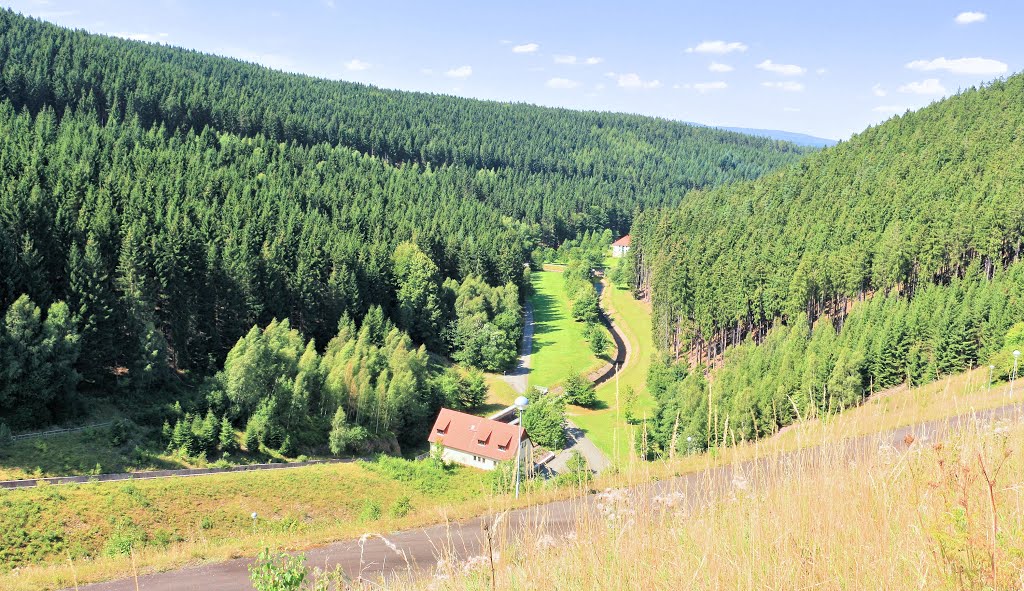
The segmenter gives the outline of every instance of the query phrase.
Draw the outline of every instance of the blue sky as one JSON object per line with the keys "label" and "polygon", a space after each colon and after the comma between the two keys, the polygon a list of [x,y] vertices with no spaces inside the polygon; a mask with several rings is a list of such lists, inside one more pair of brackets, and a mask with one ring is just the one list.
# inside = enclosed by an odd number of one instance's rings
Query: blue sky
{"label": "blue sky", "polygon": [[714,125],[781,129],[841,140],[906,108],[918,108],[961,89],[1016,72],[1024,66],[1024,3],[972,1],[740,2],[588,2],[518,1],[351,2],[336,0],[282,2],[57,0],[0,0],[0,4],[65,26],[184,47],[254,61],[279,69],[394,88],[583,109],[631,112]]}

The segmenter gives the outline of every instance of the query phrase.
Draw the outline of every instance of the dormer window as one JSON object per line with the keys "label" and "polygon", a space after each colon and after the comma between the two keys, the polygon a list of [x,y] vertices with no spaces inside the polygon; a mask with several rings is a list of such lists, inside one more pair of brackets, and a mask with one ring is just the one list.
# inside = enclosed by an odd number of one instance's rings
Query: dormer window
{"label": "dormer window", "polygon": [[436,431],[437,434],[442,435],[446,433],[445,429],[441,428],[436,429]]}
{"label": "dormer window", "polygon": [[504,445],[498,445],[498,449],[501,451],[506,451],[508,448],[508,446]]}

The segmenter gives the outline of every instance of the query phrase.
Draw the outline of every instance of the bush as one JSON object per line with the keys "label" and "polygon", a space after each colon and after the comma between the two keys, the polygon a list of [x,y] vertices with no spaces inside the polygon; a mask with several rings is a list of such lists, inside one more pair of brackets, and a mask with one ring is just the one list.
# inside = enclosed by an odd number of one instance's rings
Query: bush
{"label": "bush", "polygon": [[275,557],[268,549],[264,549],[258,556],[254,564],[249,566],[250,580],[255,591],[296,591],[301,588],[308,574],[304,556],[291,556],[283,553]]}
{"label": "bush", "polygon": [[111,445],[115,447],[119,447],[127,443],[131,436],[132,428],[132,423],[126,419],[118,419],[113,422],[109,429],[109,440]]}
{"label": "bush", "polygon": [[331,453],[335,455],[352,454],[361,454],[366,452],[366,445],[369,438],[369,432],[363,427],[359,425],[349,425],[343,408],[339,407],[332,420],[332,426],[328,442]]}
{"label": "bush", "polygon": [[389,514],[394,518],[400,518],[404,517],[410,513],[412,509],[411,500],[409,496],[403,496],[398,499],[395,502],[389,509]]}
{"label": "bush", "polygon": [[581,487],[590,482],[593,478],[593,474],[585,457],[577,450],[573,450],[566,465],[566,471],[558,475],[555,482],[559,485],[572,485]]}
{"label": "bush", "polygon": [[290,435],[286,435],[280,446],[278,450],[283,456],[288,457],[293,457],[296,450]]}
{"label": "bush", "polygon": [[554,450],[562,449],[566,444],[565,427],[565,404],[561,397],[550,395],[539,395],[528,405],[523,413],[523,426],[532,441],[543,447]]}
{"label": "bush", "polygon": [[244,439],[246,450],[250,453],[255,453],[259,451],[260,440],[259,439],[259,433],[257,427],[251,419],[246,427]]}
{"label": "bush", "polygon": [[364,501],[364,502],[359,515],[359,521],[364,522],[370,522],[379,520],[382,515],[381,507],[377,502],[369,499]]}
{"label": "bush", "polygon": [[126,518],[116,526],[115,530],[104,546],[104,554],[111,557],[130,554],[133,549],[139,549],[146,545],[147,537],[145,531],[130,520]]}
{"label": "bush", "polygon": [[590,407],[594,406],[597,402],[595,386],[581,374],[573,372],[567,377],[563,383],[565,402],[579,406]]}

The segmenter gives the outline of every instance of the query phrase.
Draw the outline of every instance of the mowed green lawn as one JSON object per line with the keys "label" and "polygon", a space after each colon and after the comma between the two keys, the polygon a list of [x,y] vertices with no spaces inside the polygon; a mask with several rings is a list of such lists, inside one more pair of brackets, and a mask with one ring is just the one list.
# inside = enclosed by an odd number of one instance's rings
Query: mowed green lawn
{"label": "mowed green lawn", "polygon": [[571,371],[585,373],[606,363],[592,354],[583,335],[584,324],[572,319],[569,301],[564,290],[562,273],[554,271],[540,271],[532,274],[532,292],[529,298],[534,310],[534,334],[529,386],[552,387],[566,378]]}
{"label": "mowed green lawn", "polygon": [[[646,379],[653,347],[650,314],[646,304],[634,299],[629,289],[612,286],[606,289],[601,305],[611,316],[629,341],[632,354],[619,376],[619,403],[624,403],[627,386],[631,386],[637,394],[637,401],[633,412],[639,420],[654,410],[654,401],[646,387]],[[612,379],[597,388],[600,410],[590,410],[577,407],[570,407],[571,420],[587,432],[588,437],[603,451],[614,459],[623,460],[628,457],[633,434],[640,426],[627,424],[621,412],[616,410],[616,380]]]}

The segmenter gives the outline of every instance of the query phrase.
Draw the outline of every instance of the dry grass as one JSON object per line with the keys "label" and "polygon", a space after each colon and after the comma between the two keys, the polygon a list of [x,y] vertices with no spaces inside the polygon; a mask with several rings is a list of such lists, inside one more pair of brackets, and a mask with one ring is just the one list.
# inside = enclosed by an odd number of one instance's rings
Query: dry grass
{"label": "dry grass", "polygon": [[409,589],[506,589],[511,590],[646,589],[1024,589],[1024,428],[1018,426],[977,426],[961,431],[940,445],[914,443],[906,454],[887,445],[871,445],[855,451],[841,443],[745,465],[743,469],[714,471],[661,488],[610,489],[599,495],[596,512],[581,511],[574,533],[565,536],[541,531],[521,532],[512,537],[521,541],[495,549],[494,579],[486,556],[458,564],[413,583],[395,583]]}
{"label": "dry grass", "polygon": [[[487,492],[477,472],[461,472],[452,486],[459,494],[422,494],[354,465],[332,465],[264,474],[247,473],[185,479],[94,484],[0,492],[0,500],[40,506],[47,521],[64,524],[69,542],[91,544],[95,552],[117,527],[111,516],[129,515],[153,537],[160,528],[172,529],[183,538],[164,547],[146,547],[134,556],[142,573],[254,554],[267,545],[285,549],[301,549],[361,535],[368,527],[357,519],[361,502],[368,497],[379,499],[386,516],[372,528],[387,531],[444,522],[574,496],[572,488],[534,488],[519,501]],[[892,546],[886,550],[849,538],[848,554],[877,553],[873,560],[891,569],[890,560],[903,561],[900,538],[905,532],[883,519],[875,521],[880,507],[857,495],[873,494],[888,503],[902,502],[928,478],[927,449],[883,469],[879,453],[852,464],[836,458],[826,471],[781,463],[747,476],[757,493],[739,494],[730,509],[719,507],[728,495],[690,514],[685,521],[708,529],[680,529],[681,524],[655,520],[620,535],[637,544],[652,544],[665,553],[703,556],[718,536],[775,536],[773,521],[790,520],[791,534],[779,529],[772,545],[756,548],[751,537],[746,548],[770,565],[753,574],[775,577],[772,553],[795,547],[808,556],[810,576],[821,576],[820,552],[838,552],[837,537],[820,547],[810,533],[837,535],[844,515],[859,512],[872,520],[860,522],[873,535],[888,531]],[[1005,387],[987,389],[982,372],[972,372],[921,388],[891,391],[836,417],[808,420],[768,440],[725,448],[717,452],[648,463],[629,458],[594,482],[596,489],[647,486],[660,479],[708,470],[818,446],[833,450],[845,438],[1023,400],[1021,383],[1011,400]],[[594,539],[578,550],[566,544],[558,552],[585,554],[571,560],[625,560],[623,573],[585,569],[611,569],[610,563],[593,563],[552,588],[589,588],[596,580],[614,582],[611,588],[629,587],[649,577],[653,583],[635,588],[686,587],[669,564],[662,580],[657,569],[636,580],[644,572],[635,548],[623,554],[606,539]],[[132,572],[129,556],[101,557],[71,563],[58,559],[0,576],[0,588],[14,591],[56,588],[126,576]],[[1024,435],[1017,430],[1008,441],[1015,454],[998,476],[1000,507],[1005,507],[1007,494],[1017,503],[1013,519],[1020,519],[1022,466],[1020,448]],[[793,578],[745,583],[717,578],[698,581],[695,585],[710,588],[758,587],[787,588]],[[501,580],[510,588],[546,588],[540,583],[557,579],[537,578],[537,587],[521,564]],[[387,506],[401,494],[409,494],[415,511],[404,519],[387,518]],[[828,557],[843,578],[855,576],[848,558]],[[718,548],[708,560],[740,560]],[[255,509],[261,516],[261,524],[254,530],[247,515]],[[745,515],[749,531],[734,530],[733,521]],[[606,534],[582,527],[579,539]],[[764,520],[765,531],[756,531],[753,519]],[[924,569],[922,581],[933,581],[934,573]],[[211,517],[212,528],[203,530],[203,517]],[[603,550],[586,555],[591,542]],[[585,572],[594,572],[595,579],[580,580]],[[506,550],[507,558],[527,549]],[[1024,532],[1000,527],[1020,538]],[[839,587],[822,578],[820,585]],[[900,522],[901,528],[923,527]]]}

